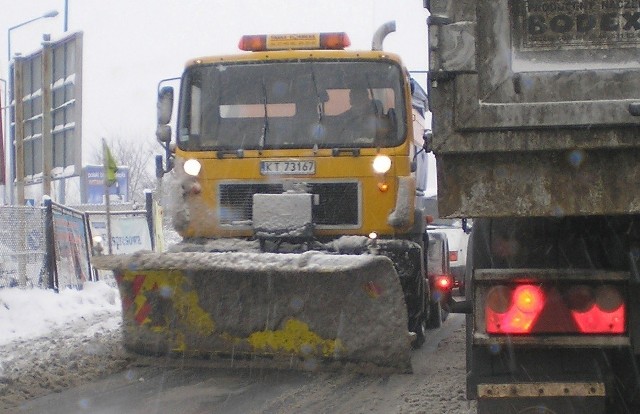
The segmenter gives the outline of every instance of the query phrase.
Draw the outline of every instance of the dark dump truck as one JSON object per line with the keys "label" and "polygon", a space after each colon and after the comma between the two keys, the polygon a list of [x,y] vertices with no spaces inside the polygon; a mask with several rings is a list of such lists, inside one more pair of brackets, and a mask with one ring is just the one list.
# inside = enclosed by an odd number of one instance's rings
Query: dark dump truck
{"label": "dark dump truck", "polygon": [[478,400],[478,413],[640,413],[640,271],[640,19],[640,1],[511,0],[423,0],[429,15],[429,73],[428,92],[432,116],[432,138],[424,144],[434,152],[437,161],[439,212],[445,217],[473,218],[465,275],[466,299],[453,309],[467,313],[467,398]]}

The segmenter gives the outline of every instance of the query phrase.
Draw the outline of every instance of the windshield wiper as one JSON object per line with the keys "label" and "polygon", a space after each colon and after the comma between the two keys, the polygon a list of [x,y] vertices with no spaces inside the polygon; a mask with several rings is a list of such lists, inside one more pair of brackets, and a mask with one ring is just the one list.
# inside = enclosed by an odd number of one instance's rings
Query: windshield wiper
{"label": "windshield wiper", "polygon": [[268,127],[267,102],[267,98],[266,87],[264,83],[264,78],[262,81],[263,98],[264,116],[264,121],[261,135],[258,146],[260,151],[263,150],[266,142],[266,138]]}
{"label": "windshield wiper", "polygon": [[313,63],[310,64],[311,70],[311,74],[317,102],[318,122],[320,125],[322,122],[324,111],[323,104],[318,87]]}

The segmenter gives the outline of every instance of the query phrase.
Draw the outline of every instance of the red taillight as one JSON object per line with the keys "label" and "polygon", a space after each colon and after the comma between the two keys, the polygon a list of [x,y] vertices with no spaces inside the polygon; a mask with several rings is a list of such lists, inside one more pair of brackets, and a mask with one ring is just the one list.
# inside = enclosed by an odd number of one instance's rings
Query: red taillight
{"label": "red taillight", "polygon": [[458,252],[456,251],[450,251],[449,254],[449,260],[450,262],[454,262],[458,260]]}
{"label": "red taillight", "polygon": [[612,285],[603,285],[596,287],[585,284],[561,287],[528,284],[500,285],[490,287],[485,296],[485,324],[487,333],[498,334],[619,334],[625,333],[626,319],[625,321],[626,308],[624,298],[619,287]]}
{"label": "red taillight", "polygon": [[513,291],[513,301],[517,308],[521,311],[528,314],[539,313],[544,306],[544,293],[539,286],[531,285],[520,285]]}
{"label": "red taillight", "polygon": [[453,281],[450,275],[439,275],[435,277],[435,287],[442,291],[450,290],[451,289],[453,285]]}
{"label": "red taillight", "polygon": [[[544,293],[538,285],[518,285],[513,291],[505,286],[495,287],[489,292],[485,308],[486,318],[486,327],[488,333],[516,334],[523,334],[530,333],[536,320],[544,306],[544,302],[545,298]],[[505,310],[502,312],[497,312],[500,310]]]}
{"label": "red taillight", "polygon": [[599,286],[594,293],[595,298],[590,308],[581,311],[577,310],[572,311],[572,315],[581,333],[604,333],[619,334],[624,333],[625,323],[625,309],[623,296],[617,288],[612,286]]}
{"label": "red taillight", "polygon": [[581,333],[590,334],[620,334],[624,333],[625,327],[625,308],[623,304],[620,307],[612,312],[606,312],[595,306],[585,312],[573,312],[572,315],[578,328]]}

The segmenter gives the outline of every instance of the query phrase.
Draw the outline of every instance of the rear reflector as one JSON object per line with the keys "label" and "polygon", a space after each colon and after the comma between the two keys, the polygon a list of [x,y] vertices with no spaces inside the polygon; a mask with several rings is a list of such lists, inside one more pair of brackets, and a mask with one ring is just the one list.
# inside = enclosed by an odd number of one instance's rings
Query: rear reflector
{"label": "rear reflector", "polygon": [[449,258],[450,262],[454,262],[458,260],[458,252],[456,251],[450,251],[449,254]]}

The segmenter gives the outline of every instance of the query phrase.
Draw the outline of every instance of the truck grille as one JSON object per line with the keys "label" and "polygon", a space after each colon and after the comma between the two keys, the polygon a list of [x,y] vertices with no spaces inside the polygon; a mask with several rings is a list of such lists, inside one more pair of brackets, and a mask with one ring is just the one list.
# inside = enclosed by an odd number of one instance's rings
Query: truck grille
{"label": "truck grille", "polygon": [[[360,225],[359,186],[357,182],[307,182],[306,186],[309,193],[316,195],[312,211],[312,216],[314,223],[317,227],[328,226],[345,226],[354,227]],[[230,183],[228,184],[220,184],[219,191],[220,223],[228,225],[233,224],[239,224],[252,219],[252,206],[253,194],[278,194],[283,192],[283,184],[277,183],[264,184],[260,183],[241,184]]]}

